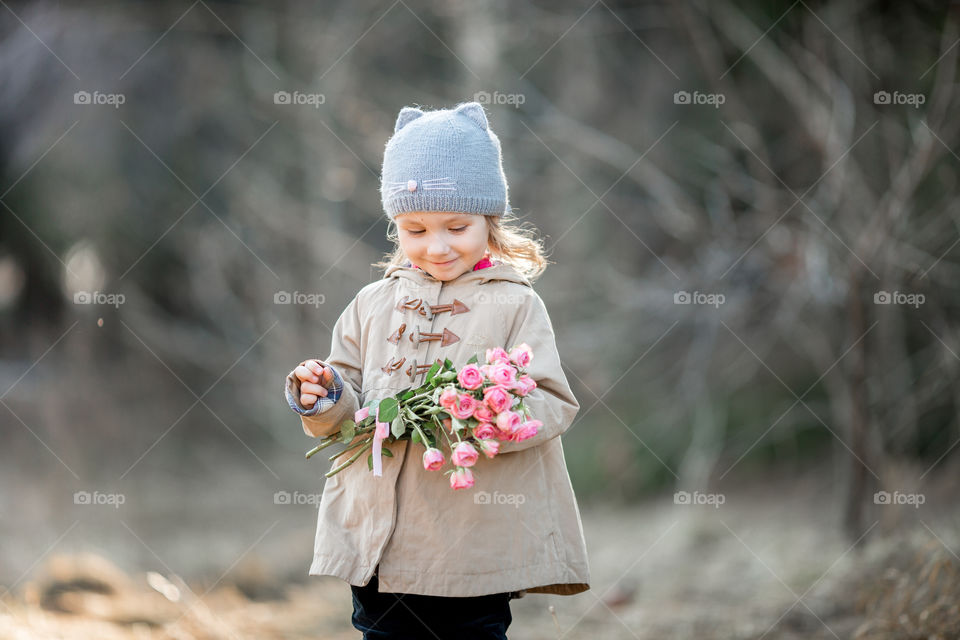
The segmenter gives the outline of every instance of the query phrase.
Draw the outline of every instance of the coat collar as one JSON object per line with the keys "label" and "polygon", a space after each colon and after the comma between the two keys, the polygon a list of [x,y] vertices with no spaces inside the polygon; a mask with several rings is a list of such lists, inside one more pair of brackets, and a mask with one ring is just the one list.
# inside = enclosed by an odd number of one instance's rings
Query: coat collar
{"label": "coat collar", "polygon": [[493,281],[506,281],[531,286],[531,282],[511,265],[504,263],[500,263],[489,267],[473,271],[468,271],[451,281],[445,282],[438,280],[425,271],[411,266],[393,265],[388,268],[384,275],[384,279],[393,278],[406,280],[418,285],[425,286],[432,284],[482,284]]}

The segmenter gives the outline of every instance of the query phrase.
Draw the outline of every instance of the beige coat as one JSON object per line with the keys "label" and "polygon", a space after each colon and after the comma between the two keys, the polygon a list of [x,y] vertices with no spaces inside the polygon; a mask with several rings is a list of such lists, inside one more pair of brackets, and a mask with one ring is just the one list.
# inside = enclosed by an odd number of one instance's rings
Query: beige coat
{"label": "beige coat", "polygon": [[[368,584],[378,564],[379,591],[461,597],[513,591],[572,595],[589,589],[589,570],[580,516],[565,463],[560,435],[570,426],[580,407],[564,375],[547,309],[528,281],[509,265],[499,264],[443,282],[414,267],[390,267],[383,278],[362,288],[334,325],[330,357],[320,361],[334,368],[344,382],[341,397],[315,416],[300,416],[305,433],[317,438],[333,433],[370,398],[382,398],[423,382],[426,374],[411,369],[448,357],[458,370],[477,352],[482,362],[487,348],[528,343],[535,356],[527,371],[539,385],[524,401],[534,417],[544,423],[536,437],[524,441],[502,443],[501,453],[491,460],[482,455],[473,468],[475,484],[471,489],[451,490],[448,475],[422,469],[423,444],[402,441],[384,444],[394,455],[383,459],[383,476],[374,476],[363,458],[325,482],[319,510],[313,561],[308,574],[336,576],[357,587]],[[285,395],[299,413],[299,382],[291,372],[286,381]],[[402,324],[407,325],[399,340],[389,340]],[[322,452],[309,464],[328,464]]]}

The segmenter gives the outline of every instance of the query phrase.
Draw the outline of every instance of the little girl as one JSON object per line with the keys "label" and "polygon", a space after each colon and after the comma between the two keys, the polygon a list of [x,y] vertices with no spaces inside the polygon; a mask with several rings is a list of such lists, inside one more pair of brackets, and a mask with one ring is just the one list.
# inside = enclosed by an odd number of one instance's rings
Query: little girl
{"label": "little girl", "polygon": [[381,476],[373,475],[366,464],[355,463],[326,481],[320,503],[311,574],[336,576],[351,584],[354,611],[351,622],[366,638],[503,638],[512,619],[508,600],[530,593],[573,595],[589,589],[589,571],[580,517],[565,463],[560,436],[571,424],[580,407],[565,378],[547,309],[530,284],[546,267],[539,242],[501,220],[509,212],[499,139],[490,129],[482,105],[472,102],[432,112],[409,107],[401,109],[383,159],[381,195],[385,213],[396,226],[395,251],[385,263],[385,277],[362,288],[335,322],[328,358],[304,360],[286,379],[285,397],[309,436],[322,437],[333,433],[370,399],[380,399],[422,384],[431,363],[448,357],[458,370],[475,354],[484,361],[488,349],[528,344],[534,356],[526,371],[538,384],[523,402],[542,425],[534,437],[502,442],[495,458],[481,457],[471,469],[482,485],[473,489],[473,475],[443,475],[421,469],[424,446],[407,441],[385,442]]}

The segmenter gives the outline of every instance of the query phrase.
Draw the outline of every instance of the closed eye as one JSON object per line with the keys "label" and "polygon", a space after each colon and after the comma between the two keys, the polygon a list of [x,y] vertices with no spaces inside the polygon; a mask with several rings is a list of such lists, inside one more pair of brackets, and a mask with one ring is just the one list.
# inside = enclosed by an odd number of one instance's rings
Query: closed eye
{"label": "closed eye", "polygon": [[[450,232],[461,233],[467,229],[467,225],[464,226],[450,229]],[[417,235],[424,233],[424,230],[407,230],[408,234]]]}

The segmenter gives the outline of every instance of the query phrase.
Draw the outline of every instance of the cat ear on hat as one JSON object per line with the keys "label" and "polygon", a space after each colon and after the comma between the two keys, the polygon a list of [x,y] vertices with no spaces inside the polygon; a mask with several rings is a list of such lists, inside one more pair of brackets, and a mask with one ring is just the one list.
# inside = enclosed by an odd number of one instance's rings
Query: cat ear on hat
{"label": "cat ear on hat", "polygon": [[478,102],[468,102],[460,105],[455,109],[455,113],[462,113],[467,116],[477,124],[482,130],[488,130],[488,121],[483,108]]}
{"label": "cat ear on hat", "polygon": [[403,107],[397,118],[394,131],[395,133],[412,121],[424,115],[423,111],[414,107]]}

